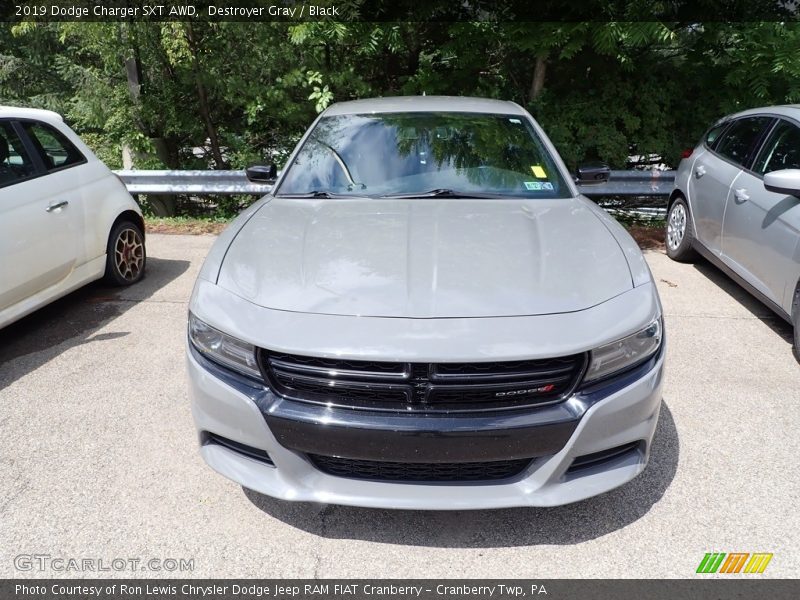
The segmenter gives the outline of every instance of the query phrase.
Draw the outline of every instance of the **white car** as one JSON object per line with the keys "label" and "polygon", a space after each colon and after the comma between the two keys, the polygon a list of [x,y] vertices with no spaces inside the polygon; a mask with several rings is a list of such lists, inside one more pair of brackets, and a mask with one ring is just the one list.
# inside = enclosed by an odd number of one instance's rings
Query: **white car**
{"label": "white car", "polygon": [[60,115],[50,111],[0,106],[0,327],[4,327],[46,304],[94,280],[102,278],[113,285],[129,285],[142,279],[145,267],[144,224],[141,211],[121,181],[105,166],[64,122]]}

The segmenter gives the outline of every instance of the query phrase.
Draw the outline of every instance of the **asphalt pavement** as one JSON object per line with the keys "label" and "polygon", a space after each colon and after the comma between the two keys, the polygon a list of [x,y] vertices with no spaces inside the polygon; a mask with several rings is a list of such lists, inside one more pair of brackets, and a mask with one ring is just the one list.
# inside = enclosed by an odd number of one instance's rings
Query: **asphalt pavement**
{"label": "asphalt pavement", "polygon": [[[212,472],[200,459],[190,413],[183,354],[188,296],[213,236],[149,235],[148,275],[140,284],[123,290],[92,284],[0,332],[0,577],[52,576],[322,577],[692,577],[705,552],[769,552],[775,554],[763,576],[795,578],[800,570],[800,476],[798,472],[797,433],[800,428],[800,369],[791,352],[791,328],[707,263],[678,265],[659,252],[646,253],[664,303],[668,350],[664,402],[649,468],[630,484],[597,498],[558,508],[444,512],[392,511],[289,503],[254,494]],[[113,560],[163,562],[114,570]]]}

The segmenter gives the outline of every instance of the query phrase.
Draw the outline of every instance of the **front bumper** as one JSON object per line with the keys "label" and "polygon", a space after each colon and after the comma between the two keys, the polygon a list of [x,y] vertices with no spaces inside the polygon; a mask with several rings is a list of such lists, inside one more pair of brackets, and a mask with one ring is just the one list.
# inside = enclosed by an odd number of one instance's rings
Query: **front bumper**
{"label": "front bumper", "polygon": [[[658,355],[643,365],[608,384],[579,391],[560,404],[529,411],[514,411],[504,416],[407,419],[406,415],[370,417],[368,413],[355,416],[352,411],[319,413],[277,397],[264,387],[231,375],[189,349],[187,356],[193,416],[199,433],[208,432],[267,453],[273,465],[219,444],[202,444],[201,455],[213,469],[245,487],[280,499],[372,507],[407,509],[474,509],[522,506],[553,506],[578,501],[613,489],[635,478],[645,468],[660,410],[664,354],[664,344]],[[428,462],[508,459],[524,456],[533,459],[519,475],[499,481],[467,483],[402,483],[364,480],[328,475],[314,466],[305,453],[325,454],[358,458]],[[633,450],[578,470],[569,470],[576,458],[635,443]]]}

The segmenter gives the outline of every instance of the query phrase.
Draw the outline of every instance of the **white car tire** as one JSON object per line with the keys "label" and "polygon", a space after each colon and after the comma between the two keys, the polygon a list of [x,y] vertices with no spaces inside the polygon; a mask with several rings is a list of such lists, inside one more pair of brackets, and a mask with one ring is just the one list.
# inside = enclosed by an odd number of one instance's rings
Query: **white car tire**
{"label": "white car tire", "polygon": [[146,254],[144,242],[144,235],[139,225],[128,220],[124,220],[117,223],[112,230],[109,236],[107,248],[107,259],[104,279],[106,283],[118,286],[126,286],[138,282],[144,275],[146,260]]}

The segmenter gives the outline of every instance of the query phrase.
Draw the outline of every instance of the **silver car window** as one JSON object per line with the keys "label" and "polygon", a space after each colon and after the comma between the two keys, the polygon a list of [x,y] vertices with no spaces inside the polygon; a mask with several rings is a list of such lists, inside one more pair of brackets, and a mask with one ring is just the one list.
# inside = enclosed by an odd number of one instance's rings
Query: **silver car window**
{"label": "silver car window", "polygon": [[726,122],[722,123],[711,128],[707,133],[705,137],[705,142],[708,147],[713,148],[715,143],[721,134],[729,124],[727,120]]}
{"label": "silver car window", "polygon": [[715,152],[739,165],[746,165],[749,158],[765,127],[772,121],[771,117],[748,117],[737,120],[727,129],[716,145]]}
{"label": "silver car window", "polygon": [[782,169],[800,169],[800,128],[782,119],[774,129],[762,149],[755,163],[753,171],[763,174]]}

